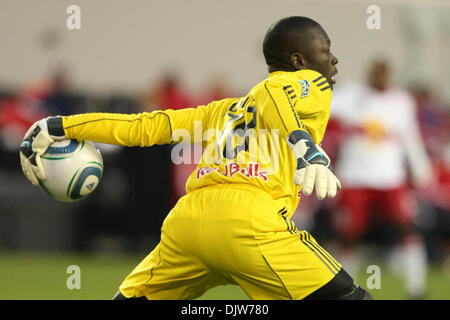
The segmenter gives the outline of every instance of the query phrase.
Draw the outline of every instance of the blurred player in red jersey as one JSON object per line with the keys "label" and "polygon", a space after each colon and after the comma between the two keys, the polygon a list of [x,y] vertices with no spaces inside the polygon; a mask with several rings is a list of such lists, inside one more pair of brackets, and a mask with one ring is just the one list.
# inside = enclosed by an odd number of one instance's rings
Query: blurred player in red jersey
{"label": "blurred player in red jersey", "polygon": [[339,88],[334,94],[331,106],[332,114],[339,122],[345,138],[340,146],[336,169],[338,174],[342,180],[343,188],[339,198],[339,209],[334,216],[337,229],[343,237],[346,255],[348,264],[355,260],[354,249],[363,234],[367,231],[374,219],[382,219],[398,227],[402,241],[401,247],[402,267],[405,276],[407,291],[412,298],[423,297],[426,289],[426,255],[422,239],[415,229],[414,221],[417,210],[417,205],[410,184],[419,189],[430,183],[433,176],[429,158],[426,152],[421,136],[417,119],[414,100],[406,91],[391,87],[390,83],[391,69],[386,61],[377,61],[370,66],[368,84],[352,84]]}

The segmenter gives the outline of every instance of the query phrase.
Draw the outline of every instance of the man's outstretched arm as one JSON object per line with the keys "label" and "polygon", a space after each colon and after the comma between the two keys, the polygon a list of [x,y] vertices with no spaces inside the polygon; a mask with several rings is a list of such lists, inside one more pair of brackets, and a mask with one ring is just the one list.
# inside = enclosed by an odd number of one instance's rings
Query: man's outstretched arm
{"label": "man's outstretched arm", "polygon": [[167,144],[172,142],[172,130],[171,118],[167,111],[156,111],[151,113],[127,114],[105,113],[91,113],[68,116],[61,117],[61,124],[67,139],[88,140],[96,142],[127,146],[151,146],[155,144]]}
{"label": "man's outstretched arm", "polygon": [[65,139],[88,140],[96,142],[127,146],[151,146],[155,144],[179,143],[180,135],[174,135],[175,130],[182,129],[190,133],[192,138],[196,136],[193,134],[196,121],[202,121],[204,129],[208,121],[210,105],[178,110],[171,110],[147,112],[136,114],[96,113],[90,113],[66,116],[49,117],[38,121],[32,125],[25,135],[20,148],[20,156],[22,168],[26,176],[34,185],[38,185],[38,179],[45,180],[46,176],[41,164],[40,157],[47,149],[49,145],[56,141]]}
{"label": "man's outstretched arm", "polygon": [[170,110],[138,113],[138,114],[96,113],[90,113],[61,117],[66,139],[88,140],[96,142],[127,146],[139,146],[143,147],[158,144],[167,144],[180,142],[179,135],[173,135],[174,131],[181,129],[186,130],[194,137],[194,125],[195,121],[201,121],[204,128],[207,123],[209,115],[209,106],[200,106],[196,108],[189,108],[178,110]]}

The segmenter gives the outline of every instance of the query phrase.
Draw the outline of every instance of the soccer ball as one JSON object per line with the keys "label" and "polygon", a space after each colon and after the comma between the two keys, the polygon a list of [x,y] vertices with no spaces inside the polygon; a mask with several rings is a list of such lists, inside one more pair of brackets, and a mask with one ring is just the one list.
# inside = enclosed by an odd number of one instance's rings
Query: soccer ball
{"label": "soccer ball", "polygon": [[96,148],[92,142],[86,140],[80,141],[68,139],[52,143],[41,157],[42,166],[46,173],[46,177],[45,181],[39,181],[39,185],[42,190],[56,200],[68,202],[80,200],[94,191],[100,182],[103,172],[103,161],[100,151]]}

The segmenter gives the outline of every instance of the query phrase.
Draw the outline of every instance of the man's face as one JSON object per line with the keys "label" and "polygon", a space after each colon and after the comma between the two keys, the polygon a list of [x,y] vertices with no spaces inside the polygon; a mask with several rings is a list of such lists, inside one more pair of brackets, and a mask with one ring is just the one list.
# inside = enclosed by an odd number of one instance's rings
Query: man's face
{"label": "man's face", "polygon": [[338,73],[338,71],[335,65],[338,63],[338,59],[331,53],[330,48],[331,43],[327,35],[323,29],[315,29],[310,31],[310,38],[308,46],[305,52],[304,56],[306,60],[305,67],[319,72],[324,76],[325,76],[332,89],[336,81],[334,76]]}

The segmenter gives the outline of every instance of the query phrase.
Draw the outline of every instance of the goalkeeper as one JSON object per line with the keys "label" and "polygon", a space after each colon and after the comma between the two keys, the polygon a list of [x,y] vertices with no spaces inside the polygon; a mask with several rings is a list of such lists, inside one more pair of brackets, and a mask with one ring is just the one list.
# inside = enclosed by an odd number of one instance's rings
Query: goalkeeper
{"label": "goalkeeper", "polygon": [[[196,299],[212,287],[228,284],[239,285],[251,299],[370,299],[371,295],[356,284],[335,259],[317,243],[307,231],[298,229],[290,219],[299,202],[300,194],[309,195],[314,192],[319,199],[335,196],[341,185],[332,170],[328,156],[319,146],[324,136],[330,112],[331,90],[335,82],[337,58],[330,52],[330,41],[324,29],[316,22],[308,18],[295,16],[282,19],[271,26],[264,37],[263,50],[269,73],[268,78],[253,87],[245,97],[225,99],[194,108],[134,114],[92,113],[43,119],[35,123],[26,134],[21,146],[20,158],[24,173],[34,185],[46,178],[40,162],[40,157],[54,140],[75,139],[130,146],[147,146],[185,142],[180,132],[189,132],[192,143],[202,143],[205,151],[199,164],[186,183],[187,194],[179,200],[162,225],[160,242],[152,251],[122,282],[114,299]],[[202,134],[195,133],[201,123]]]}

